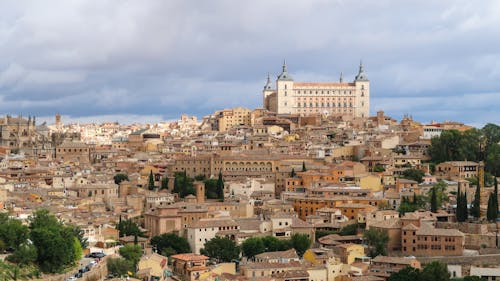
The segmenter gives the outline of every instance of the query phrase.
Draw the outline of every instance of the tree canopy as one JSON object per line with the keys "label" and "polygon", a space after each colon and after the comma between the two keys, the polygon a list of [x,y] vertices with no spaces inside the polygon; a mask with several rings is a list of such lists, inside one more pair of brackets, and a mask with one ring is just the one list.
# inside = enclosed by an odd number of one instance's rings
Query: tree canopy
{"label": "tree canopy", "polygon": [[128,175],[121,173],[116,174],[114,177],[113,176],[115,184],[119,184],[118,185],[123,181],[129,181]]}
{"label": "tree canopy", "polygon": [[196,193],[194,187],[193,182],[194,184],[194,179],[187,176],[186,172],[184,171],[182,172],[176,172],[174,175],[174,184],[173,193],[178,193],[181,198],[183,198],[188,195],[192,194],[193,196]]}
{"label": "tree canopy", "polygon": [[240,253],[240,249],[234,241],[224,237],[215,237],[205,243],[204,248],[200,252],[220,262],[230,262],[234,260],[239,258]]}
{"label": "tree canopy", "polygon": [[408,170],[404,170],[402,174],[404,178],[416,181],[419,183],[422,183],[423,181],[424,172],[422,170],[414,169],[406,169]]}
{"label": "tree canopy", "polygon": [[455,130],[444,130],[439,137],[434,137],[431,141],[431,145],[428,150],[433,162],[438,163],[449,161],[462,161],[466,160],[473,161],[485,160],[485,170],[494,175],[500,175],[500,145],[498,144],[500,140],[500,126],[491,123],[486,125],[481,129],[472,129],[462,132]]}
{"label": "tree canopy", "polygon": [[371,257],[375,257],[379,255],[387,255],[387,244],[389,240],[389,237],[387,232],[383,230],[380,230],[372,228],[370,229],[365,231],[364,233],[364,237],[368,245],[369,250],[369,254],[367,254]]}
{"label": "tree canopy", "polygon": [[[397,272],[392,273],[387,281],[425,281],[429,280],[436,281],[450,281],[450,274],[445,263],[435,261],[425,265],[425,267],[421,270],[410,267],[404,268]],[[476,280],[474,279],[462,279],[465,280]]]}
{"label": "tree canopy", "polygon": [[302,257],[305,252],[311,245],[311,241],[309,237],[305,234],[293,234],[291,238],[291,242],[293,247],[296,251],[299,256]]}
{"label": "tree canopy", "polygon": [[155,250],[165,256],[170,256],[174,254],[185,253],[190,253],[190,247],[188,241],[183,237],[181,237],[173,233],[165,233],[158,236],[151,237],[151,244]]}

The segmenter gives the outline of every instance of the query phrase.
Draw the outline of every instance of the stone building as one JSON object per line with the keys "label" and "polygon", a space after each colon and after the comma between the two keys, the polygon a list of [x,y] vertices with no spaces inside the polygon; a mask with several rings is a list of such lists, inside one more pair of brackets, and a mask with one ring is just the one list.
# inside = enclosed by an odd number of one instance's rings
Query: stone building
{"label": "stone building", "polygon": [[9,116],[11,115],[7,115],[0,119],[0,146],[7,147],[11,149],[20,149],[30,147],[34,144],[36,140],[38,135],[36,131],[36,125],[35,118],[30,117],[26,119],[21,116],[15,117]]}
{"label": "stone building", "polygon": [[263,91],[263,105],[267,110],[281,114],[296,114],[305,115],[322,114],[336,116],[369,117],[370,103],[370,84],[364,71],[364,66],[360,64],[358,73],[353,82],[343,82],[342,73],[339,82],[295,82],[287,70],[286,64],[284,62],[281,74],[277,78],[275,88],[271,84],[271,80],[269,76]]}

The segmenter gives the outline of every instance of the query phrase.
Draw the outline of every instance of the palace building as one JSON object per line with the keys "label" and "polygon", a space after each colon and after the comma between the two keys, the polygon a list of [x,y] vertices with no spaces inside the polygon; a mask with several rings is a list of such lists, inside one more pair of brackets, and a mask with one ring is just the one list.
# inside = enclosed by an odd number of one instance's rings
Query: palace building
{"label": "palace building", "polygon": [[363,64],[360,62],[359,71],[353,82],[344,82],[341,74],[339,82],[295,82],[288,72],[286,64],[284,62],[282,72],[277,78],[275,87],[273,88],[269,75],[263,91],[263,105],[265,109],[278,114],[299,114],[304,116],[314,114],[323,114],[331,116],[340,116],[369,117],[370,101],[370,84],[364,71]]}

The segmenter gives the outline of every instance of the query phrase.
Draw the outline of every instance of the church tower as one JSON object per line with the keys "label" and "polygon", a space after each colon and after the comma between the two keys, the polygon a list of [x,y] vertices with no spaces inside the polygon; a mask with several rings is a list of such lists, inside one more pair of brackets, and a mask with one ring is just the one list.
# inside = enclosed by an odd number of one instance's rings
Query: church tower
{"label": "church tower", "polygon": [[364,71],[364,67],[361,61],[360,63],[358,73],[355,78],[354,82],[356,90],[356,103],[354,117],[361,117],[365,118],[369,117],[370,111],[369,113],[370,103],[370,83]]}

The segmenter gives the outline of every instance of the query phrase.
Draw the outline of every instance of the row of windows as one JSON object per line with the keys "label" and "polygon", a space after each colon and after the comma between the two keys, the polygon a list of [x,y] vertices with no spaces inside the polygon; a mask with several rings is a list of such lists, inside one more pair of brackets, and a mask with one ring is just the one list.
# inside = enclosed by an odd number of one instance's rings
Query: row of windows
{"label": "row of windows", "polygon": [[[302,103],[299,102],[297,105],[299,107],[326,107],[330,107],[330,103],[328,101],[325,106],[325,103],[317,103],[319,102],[314,103],[310,102],[308,106],[306,102]],[[338,103],[338,107],[348,107],[347,105],[348,104],[344,102],[343,105],[340,103]],[[331,107],[335,107],[335,103],[331,103]],[[349,107],[354,107],[352,103],[349,103]]]}
{"label": "row of windows", "polygon": [[346,90],[341,91],[337,90],[314,90],[296,90],[296,93],[299,94],[314,94],[318,95],[320,94],[325,95],[323,94],[331,95],[329,94],[336,95],[334,94],[341,95],[353,95],[355,92],[351,90],[346,91]]}

